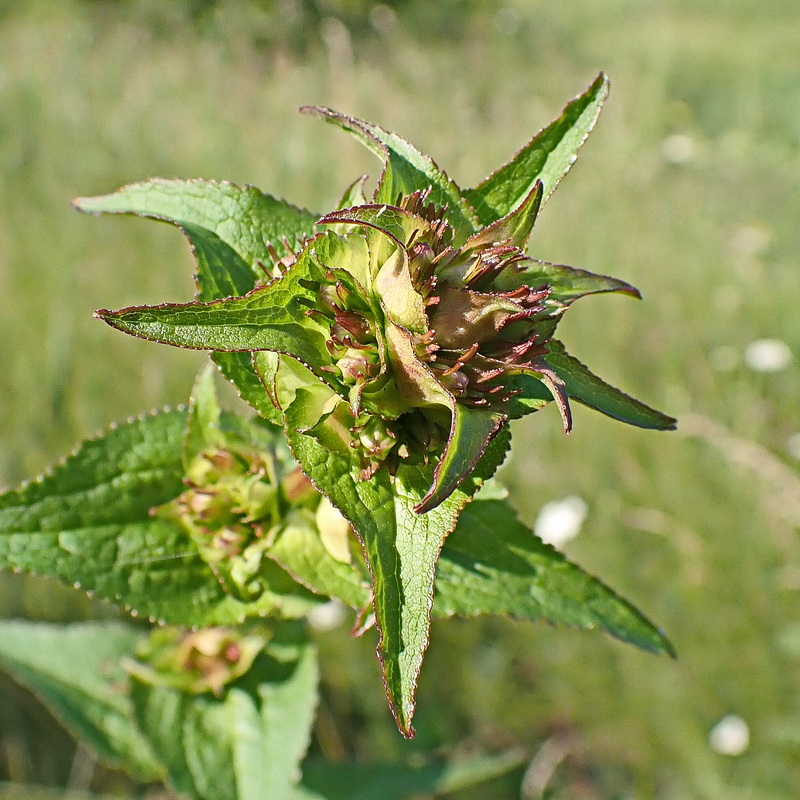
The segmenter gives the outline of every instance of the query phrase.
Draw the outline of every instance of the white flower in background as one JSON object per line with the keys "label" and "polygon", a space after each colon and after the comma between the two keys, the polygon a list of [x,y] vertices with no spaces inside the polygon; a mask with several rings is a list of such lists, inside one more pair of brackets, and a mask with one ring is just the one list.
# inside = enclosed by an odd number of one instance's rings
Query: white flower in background
{"label": "white flower in background", "polygon": [[534,527],[535,534],[544,542],[559,548],[578,534],[588,512],[588,507],[584,500],[575,495],[547,503],[541,509],[537,517]]}
{"label": "white flower in background", "polygon": [[374,29],[380,34],[387,36],[393,31],[397,21],[397,13],[388,5],[380,3],[373,7],[370,13],[370,21]]}
{"label": "white flower in background", "polygon": [[742,718],[734,714],[728,714],[721,718],[712,729],[709,735],[709,745],[716,752],[724,755],[737,756],[742,754],[748,749],[750,741],[750,734],[748,725]]}
{"label": "white flower in background", "polygon": [[796,459],[800,460],[800,433],[796,433],[788,436],[786,443],[786,449],[789,455]]}
{"label": "white flower in background", "polygon": [[758,372],[775,372],[780,371],[788,367],[792,359],[792,353],[786,342],[778,339],[760,339],[749,344],[745,350],[744,358],[747,365],[751,369]]}
{"label": "white flower in background", "polygon": [[662,156],[667,163],[674,165],[683,165],[689,163],[696,157],[697,149],[695,141],[689,136],[685,134],[672,134],[662,141]]}
{"label": "white flower in background", "polygon": [[338,627],[344,622],[346,615],[346,607],[340,602],[335,600],[315,607],[308,615],[308,622],[311,628],[320,631],[329,631]]}

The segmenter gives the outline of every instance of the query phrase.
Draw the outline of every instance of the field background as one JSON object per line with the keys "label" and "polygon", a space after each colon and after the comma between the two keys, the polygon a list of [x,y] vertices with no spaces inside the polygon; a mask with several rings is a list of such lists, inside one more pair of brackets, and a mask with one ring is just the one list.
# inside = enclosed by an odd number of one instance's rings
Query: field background
{"label": "field background", "polygon": [[[532,525],[543,503],[578,494],[588,505],[588,518],[566,553],[635,602],[669,633],[680,654],[676,661],[650,656],[602,636],[492,619],[436,623],[421,681],[416,742],[402,742],[386,709],[371,640],[351,642],[344,627],[321,635],[325,689],[313,750],[330,758],[411,759],[420,753],[521,748],[566,755],[549,782],[553,797],[569,799],[792,800],[800,794],[800,463],[787,445],[800,430],[800,5],[794,0],[399,1],[389,5],[342,0],[235,2],[129,0],[0,3],[0,486],[33,476],[83,438],[119,418],[184,400],[203,356],[122,337],[91,317],[95,308],[191,298],[189,250],[176,230],[141,220],[81,217],[69,200],[151,176],[216,178],[251,184],[312,209],[325,210],[357,175],[378,172],[377,162],[341,133],[295,112],[301,104],[324,104],[394,129],[431,154],[461,185],[472,185],[514,152],[602,70],[612,77],[611,98],[578,163],[544,210],[531,244],[536,256],[622,277],[641,287],[644,303],[617,296],[586,299],[567,316],[562,335],[571,351],[603,377],[681,419],[678,433],[641,432],[579,407],[574,434],[565,439],[552,407],[516,425],[514,455],[502,475],[523,518]],[[0,679],[0,797],[38,797],[31,785],[50,785],[53,798],[86,799],[88,790],[142,798],[145,791],[95,766],[25,691]],[[51,582],[1,575],[0,616],[60,620],[112,614],[108,608]],[[739,757],[719,754],[709,746],[709,732],[725,714],[737,714],[749,725],[750,745]],[[770,373],[750,369],[743,356],[750,342],[765,338],[782,340],[794,354],[787,367]],[[520,772],[463,798],[518,798]]]}

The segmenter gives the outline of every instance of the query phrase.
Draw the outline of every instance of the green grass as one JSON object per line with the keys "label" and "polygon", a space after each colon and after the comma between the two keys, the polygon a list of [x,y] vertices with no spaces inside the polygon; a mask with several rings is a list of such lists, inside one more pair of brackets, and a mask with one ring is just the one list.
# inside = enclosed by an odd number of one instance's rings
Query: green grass
{"label": "green grass", "polygon": [[[107,191],[150,175],[223,178],[251,184],[317,210],[334,203],[342,186],[364,172],[376,175],[378,163],[336,131],[295,113],[300,104],[325,104],[395,129],[435,157],[460,183],[473,184],[525,142],[602,69],[613,79],[610,101],[578,164],[545,209],[532,242],[537,256],[620,276],[643,289],[644,304],[613,296],[582,300],[564,321],[563,337],[571,350],[600,374],[671,414],[703,414],[800,471],[785,452],[785,439],[800,430],[800,231],[800,6],[790,1],[606,0],[591,3],[461,2],[400,4],[393,29],[352,38],[330,17],[300,51],[288,21],[280,28],[244,3],[193,24],[176,6],[141,2],[24,2],[0,13],[0,331],[4,347],[0,401],[0,485],[33,476],[76,443],[115,419],[185,399],[202,356],[121,337],[90,316],[94,308],[191,298],[189,250],[176,231],[146,221],[82,217],[70,209],[70,197]],[[629,429],[579,408],[571,437],[561,435],[555,410],[548,409],[515,427],[516,450],[503,475],[524,518],[532,523],[543,502],[577,493],[590,505],[588,520],[567,553],[645,609],[673,637],[678,660],[657,659],[603,637],[491,619],[438,623],[422,677],[417,744],[400,742],[385,707],[371,641],[350,642],[344,633],[324,635],[327,713],[316,749],[384,759],[468,741],[485,749],[519,743],[534,752],[550,736],[569,736],[570,753],[552,778],[557,798],[788,799],[800,796],[800,655],[796,646],[799,592],[798,497],[777,496],[762,459],[748,469],[733,463],[714,446],[687,436]],[[64,783],[66,767],[35,749],[14,761],[9,754],[32,746],[24,713],[31,700],[15,692],[1,715],[0,767],[12,780]],[[6,576],[0,601],[2,614],[50,618],[98,613],[97,607],[54,585]],[[796,356],[784,372],[761,376],[745,368],[740,355],[751,340],[783,338]],[[740,757],[718,756],[708,745],[709,729],[731,711],[749,722],[752,746]],[[662,142],[673,133],[690,136],[695,156],[683,165],[666,163]],[[751,227],[765,232],[763,247],[744,253],[737,245]],[[518,796],[510,784],[491,796]]]}

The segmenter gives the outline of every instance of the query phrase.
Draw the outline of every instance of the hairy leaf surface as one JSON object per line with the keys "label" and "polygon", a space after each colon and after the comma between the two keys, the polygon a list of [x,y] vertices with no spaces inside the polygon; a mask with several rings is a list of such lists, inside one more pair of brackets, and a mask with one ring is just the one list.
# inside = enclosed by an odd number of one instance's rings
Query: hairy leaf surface
{"label": "hairy leaf surface", "polygon": [[[203,228],[184,225],[183,229],[190,241],[197,263],[195,278],[197,289],[197,299],[204,302],[245,295],[256,286],[256,277],[241,257],[215,234]],[[212,352],[211,357],[222,373],[237,389],[241,397],[267,419],[276,424],[281,425],[281,416],[271,401],[253,366],[250,353],[236,353]]]}
{"label": "hairy leaf surface", "polygon": [[315,292],[308,288],[307,280],[320,280],[324,275],[310,256],[302,259],[285,273],[282,278],[245,296],[203,303],[173,304],[151,307],[136,307],[115,311],[100,310],[95,314],[114,327],[139,337],[176,346],[196,349],[226,351],[249,351],[268,350],[293,356],[324,377],[328,374],[320,369],[332,363],[325,345],[327,336],[322,326],[309,318],[306,312],[317,300]]}
{"label": "hairy leaf surface", "polygon": [[250,267],[257,279],[264,280],[263,265],[272,265],[273,261],[270,245],[281,258],[288,254],[282,240],[287,239],[292,251],[304,239],[313,235],[317,215],[265,194],[251,186],[240,187],[230,183],[204,180],[153,180],[128,185],[111,194],[77,199],[73,203],[80,210],[91,213],[133,214],[173,223],[183,228],[201,228],[211,232],[236,252]]}
{"label": "hairy leaf surface", "polygon": [[172,500],[184,490],[181,446],[186,420],[185,411],[167,411],[120,425],[98,439],[90,440],[43,478],[18,490],[0,495],[0,567],[22,570],[65,580],[148,618],[184,625],[225,624],[270,612],[293,616],[302,615],[320,601],[276,568],[270,577],[273,590],[247,605],[224,593],[218,581],[182,527],[150,514],[151,510]]}
{"label": "hairy leaf surface", "polygon": [[445,500],[429,513],[419,514],[414,509],[422,500],[431,484],[432,468],[401,466],[393,480],[383,468],[368,481],[359,481],[355,476],[351,459],[325,448],[315,439],[302,433],[307,406],[319,403],[308,388],[299,388],[286,412],[286,434],[293,452],[308,476],[350,522],[361,540],[372,573],[375,615],[380,634],[379,651],[389,701],[401,732],[407,736],[413,736],[411,721],[414,712],[416,684],[428,638],[436,561],[445,538],[455,526],[459,513],[477,487],[492,474],[504,456],[508,443],[507,437],[499,436],[490,445],[480,467]]}
{"label": "hairy leaf surface", "polygon": [[302,111],[323,117],[327,121],[351,133],[384,163],[384,168],[373,198],[374,203],[396,204],[399,196],[430,189],[430,201],[440,207],[447,207],[447,217],[456,230],[458,243],[479,229],[474,211],[464,199],[459,188],[429,157],[423,154],[407,141],[395,134],[387,131],[374,124],[353,118],[330,109],[318,107],[303,107]]}

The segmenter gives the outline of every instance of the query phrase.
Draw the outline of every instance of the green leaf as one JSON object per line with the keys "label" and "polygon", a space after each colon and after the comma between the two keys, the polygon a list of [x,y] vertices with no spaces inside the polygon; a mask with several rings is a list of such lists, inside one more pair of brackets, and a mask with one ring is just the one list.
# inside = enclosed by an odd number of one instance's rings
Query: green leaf
{"label": "green leaf", "polygon": [[292,251],[298,248],[301,241],[313,235],[317,215],[272,197],[251,186],[240,187],[230,183],[200,180],[154,180],[128,185],[109,195],[76,199],[73,204],[80,210],[90,213],[132,214],[170,222],[184,228],[191,239],[189,232],[201,228],[213,233],[239,255],[259,280],[265,279],[262,264],[273,265],[273,250],[280,258],[289,254],[282,240],[287,240]]}
{"label": "green leaf", "polygon": [[267,648],[275,661],[254,692],[237,691],[233,697],[236,708],[238,746],[235,751],[237,777],[239,781],[239,799],[289,797],[289,789],[297,784],[301,778],[300,767],[309,745],[317,702],[319,678],[316,651],[311,643],[290,643],[274,638]]}
{"label": "green leaf", "polygon": [[416,214],[402,208],[386,204],[373,203],[338,210],[321,217],[319,221],[320,225],[327,225],[335,223],[346,223],[370,227],[390,237],[397,244],[403,247],[408,245],[413,235],[423,236],[430,231],[431,225],[428,221]]}
{"label": "green leaf", "polygon": [[[171,785],[176,791],[194,798],[199,797],[187,760],[185,749],[185,730],[193,699],[197,702],[197,709],[201,710],[211,700],[207,697],[185,694],[173,689],[161,686],[155,687],[132,680],[131,697],[137,725],[165,766]],[[223,749],[226,743],[220,736],[218,748],[226,773],[224,758],[230,759],[230,749]]]}
{"label": "green leaf", "polygon": [[430,511],[448,497],[473,469],[492,439],[506,420],[506,416],[490,409],[468,407],[461,403],[455,402],[453,406],[451,429],[447,445],[441,458],[435,469],[433,482],[423,499],[414,510],[420,514]]}
{"label": "green leaf", "polygon": [[77,451],[38,481],[0,495],[0,567],[46,575],[66,581],[150,619],[187,625],[222,624],[242,621],[245,617],[279,612],[286,616],[301,616],[321,601],[271,564],[270,590],[248,605],[226,594],[184,529],[173,522],[153,516],[150,511],[174,499],[184,490],[181,448],[186,418],[185,411],[167,411],[119,425],[99,438],[84,442]]}
{"label": "green leaf", "polygon": [[133,721],[131,705],[125,689],[126,677],[119,660],[132,652],[141,633],[133,628],[119,623],[83,623],[64,626],[5,620],[0,622],[0,664],[17,680],[39,697],[74,736],[82,741],[105,763],[126,768],[140,781],[151,781],[163,778],[163,769]]}
{"label": "green leaf", "polygon": [[401,733],[409,738],[414,735],[411,721],[414,711],[416,684],[428,638],[436,561],[445,538],[455,525],[460,511],[471,495],[494,471],[503,458],[508,444],[508,436],[497,436],[487,450],[478,468],[445,500],[430,512],[421,515],[415,512],[432,481],[432,468],[401,466],[392,480],[385,469],[378,470],[369,481],[357,481],[351,458],[326,449],[316,439],[301,432],[309,408],[316,409],[320,401],[313,387],[300,387],[286,410],[286,435],[293,453],[314,485],[323,492],[350,522],[362,542],[372,575],[375,615],[380,637],[378,653],[382,665],[389,702]]}
{"label": "green leaf", "polygon": [[579,361],[568,354],[561,343],[553,339],[548,345],[549,351],[545,358],[564,383],[569,396],[613,418],[639,427],[662,430],[671,430],[676,428],[677,423],[675,419],[655,410],[606,383],[592,373]]}
{"label": "green leaf", "polygon": [[384,168],[373,198],[374,203],[395,204],[399,196],[430,189],[429,200],[439,207],[447,207],[447,218],[455,230],[456,244],[462,243],[469,235],[478,231],[480,226],[473,210],[463,197],[459,188],[428,156],[424,155],[408,142],[395,134],[384,130],[377,125],[350,117],[326,108],[305,106],[300,111],[322,117],[327,121],[351,133],[384,163]]}
{"label": "green leaf", "polygon": [[328,374],[320,369],[332,363],[325,345],[328,332],[305,313],[318,302],[316,294],[309,286],[308,281],[321,280],[325,274],[307,250],[304,255],[276,281],[245,296],[206,303],[170,304],[152,307],[136,307],[115,311],[100,310],[95,314],[113,327],[139,337],[176,346],[203,350],[242,351],[268,350],[293,356],[324,377]]}
{"label": "green leaf", "polygon": [[553,264],[532,259],[526,259],[509,266],[494,278],[492,285],[493,290],[503,292],[516,290],[524,285],[535,287],[547,284],[552,289],[548,300],[568,304],[586,295],[609,292],[618,292],[642,299],[638,289],[623,281],[610,277],[567,266]]}
{"label": "green leaf", "polygon": [[210,694],[194,695],[168,688],[151,686],[137,680],[133,682],[132,700],[139,726],[166,765],[170,781],[175,790],[198,800],[276,800],[294,796],[294,788],[300,778],[299,765],[307,748],[316,700],[318,679],[315,650],[310,644],[279,635],[270,642],[264,654],[258,657],[250,671],[219,697]]}
{"label": "green leaf", "polygon": [[[260,416],[275,425],[280,425],[282,420],[280,412],[275,406],[252,364],[252,355],[247,352],[211,352],[211,359],[219,368],[223,376],[235,386],[240,397],[258,412]],[[277,360],[279,354],[262,351],[262,355]]]}
{"label": "green leaf", "polygon": [[543,191],[543,184],[538,179],[529,193],[520,205],[503,217],[497,220],[469,239],[465,244],[461,251],[468,251],[474,248],[490,247],[496,243],[506,241],[512,245],[524,250],[530,237],[542,203]]}
{"label": "green leaf", "polygon": [[515,513],[504,501],[475,499],[462,513],[457,526],[445,543],[437,569],[435,614],[439,616],[493,614],[506,614],[519,619],[534,620],[541,619],[554,624],[589,629],[600,628],[615,637],[652,652],[674,654],[672,646],[665,636],[635,608],[598,580],[567,560],[561,553],[543,542],[518,520]]}
{"label": "green leaf", "polygon": [[[228,245],[211,232],[199,227],[184,225],[183,229],[191,244],[197,263],[195,278],[198,300],[205,302],[236,296],[244,296],[256,286],[255,276],[243,259]],[[229,353],[215,352],[210,355],[223,374],[237,389],[241,397],[267,419],[277,425],[281,425],[281,416],[270,399],[253,366],[250,353]]]}
{"label": "green leaf", "polygon": [[312,761],[305,766],[305,783],[314,788],[331,800],[402,800],[419,797],[431,797],[467,789],[484,783],[523,766],[527,760],[524,754],[518,751],[508,751],[497,755],[473,757],[449,762],[436,762],[420,766],[411,766],[404,764],[336,764]]}
{"label": "green leaf", "polygon": [[199,373],[192,390],[182,446],[182,461],[185,474],[189,473],[196,458],[206,452],[210,447],[219,448],[224,445],[224,437],[220,429],[220,420],[221,412],[214,385],[214,368],[207,364]]}
{"label": "green leaf", "polygon": [[365,608],[371,601],[371,589],[368,574],[364,574],[355,563],[348,563],[336,559],[325,546],[312,520],[306,513],[298,513],[291,516],[279,533],[275,542],[266,554],[272,558],[299,582],[314,592],[338,599],[356,610]]}
{"label": "green leaf", "polygon": [[337,205],[337,209],[340,210],[352,207],[367,204],[367,199],[364,190],[364,186],[369,176],[365,174],[361,176],[346,189]]}
{"label": "green leaf", "polygon": [[[181,227],[189,241],[197,263],[195,278],[198,300],[208,301],[247,294],[257,285],[256,277],[247,264],[232,247],[224,242],[214,233],[198,226],[185,225]],[[268,276],[262,273],[260,282],[263,283]]]}
{"label": "green leaf", "polygon": [[[184,181],[156,180],[129,185],[110,195],[75,200],[75,206],[90,213],[129,213],[172,222],[181,228],[189,240],[198,263],[196,277],[198,300],[207,301],[243,295],[273,276],[275,259],[287,256],[314,233],[316,215],[264,194],[253,187],[239,187],[232,184],[198,180]],[[267,396],[251,364],[249,355],[240,353],[215,353],[211,356],[223,373],[238,389],[242,397],[263,416],[276,424],[280,424],[280,417]]]}
{"label": "green leaf", "polygon": [[515,209],[532,190],[536,181],[541,180],[544,186],[542,205],[547,200],[575,161],[578,152],[595,124],[609,89],[608,79],[601,73],[585,93],[571,101],[564,109],[560,117],[541,131],[506,164],[490,175],[475,188],[464,191],[464,196],[476,210],[481,226],[487,226]]}
{"label": "green leaf", "polygon": [[[186,418],[184,411],[169,411],[120,425],[100,438],[85,442],[76,452],[40,480],[0,496],[0,566],[38,573],[76,582],[79,586],[150,616],[161,617],[169,607],[186,614],[195,606],[194,595],[204,591],[197,572],[212,580],[180,530],[150,517],[149,510],[176,497],[182,490],[181,442]],[[167,591],[171,596],[168,602],[161,595]]]}
{"label": "green leaf", "polygon": [[543,408],[553,401],[553,397],[548,388],[538,379],[528,374],[511,375],[506,384],[507,389],[520,392],[511,398],[508,409],[508,415],[510,420],[518,419]]}

